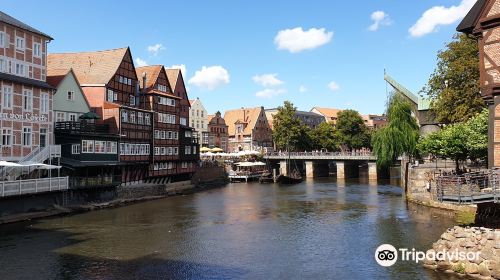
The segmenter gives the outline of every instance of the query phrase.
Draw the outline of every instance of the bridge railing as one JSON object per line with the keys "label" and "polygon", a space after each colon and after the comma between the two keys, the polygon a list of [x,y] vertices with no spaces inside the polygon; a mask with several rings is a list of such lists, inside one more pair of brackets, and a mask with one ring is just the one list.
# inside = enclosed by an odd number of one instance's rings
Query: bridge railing
{"label": "bridge railing", "polygon": [[313,151],[311,152],[272,152],[265,154],[265,156],[270,157],[287,157],[290,153],[290,157],[343,157],[341,156],[348,157],[372,157],[376,156],[373,153],[366,151],[339,152],[331,152]]}
{"label": "bridge railing", "polygon": [[500,170],[490,170],[488,171],[472,172],[461,175],[451,174],[439,174],[436,178],[436,195],[438,200],[442,202],[448,202],[462,204],[474,204],[486,202],[500,202],[499,198],[500,194],[499,181],[500,183]]}

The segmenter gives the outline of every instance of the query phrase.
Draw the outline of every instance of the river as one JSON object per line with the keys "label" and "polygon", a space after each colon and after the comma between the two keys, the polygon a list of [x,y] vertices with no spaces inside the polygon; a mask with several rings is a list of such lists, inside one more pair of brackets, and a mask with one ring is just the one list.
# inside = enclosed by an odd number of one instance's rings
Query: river
{"label": "river", "polygon": [[372,184],[356,180],[338,183],[333,179],[321,179],[290,186],[235,183],[222,188],[184,196],[173,197],[116,208],[96,211],[75,215],[0,226],[0,279],[305,279],[455,279],[451,276],[425,269],[419,264],[398,261],[393,267],[380,267],[374,260],[375,248],[384,243],[392,244],[397,248],[405,247],[426,251],[445,229],[455,224],[452,214],[406,203],[401,188],[385,183]]}

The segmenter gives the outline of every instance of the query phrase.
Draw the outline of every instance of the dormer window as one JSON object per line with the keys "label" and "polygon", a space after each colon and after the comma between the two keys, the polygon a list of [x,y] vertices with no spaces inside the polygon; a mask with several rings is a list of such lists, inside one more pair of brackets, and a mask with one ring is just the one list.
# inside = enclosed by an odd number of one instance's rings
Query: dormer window
{"label": "dormer window", "polygon": [[168,87],[164,85],[158,84],[157,85],[157,89],[160,91],[164,92],[168,92]]}

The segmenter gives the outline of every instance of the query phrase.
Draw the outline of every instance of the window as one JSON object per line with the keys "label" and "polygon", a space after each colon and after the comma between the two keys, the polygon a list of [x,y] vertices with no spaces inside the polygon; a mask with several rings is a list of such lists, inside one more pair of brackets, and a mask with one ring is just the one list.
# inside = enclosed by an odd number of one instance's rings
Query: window
{"label": "window", "polygon": [[135,106],[136,104],[136,99],[134,95],[130,95],[129,98],[129,102],[130,106]]}
{"label": "window", "polygon": [[166,131],[161,131],[161,139],[166,139]]}
{"label": "window", "polygon": [[49,111],[49,95],[47,93],[43,93],[41,94],[40,109],[42,113],[48,113]]}
{"label": "window", "polygon": [[191,146],[185,146],[185,154],[187,155],[191,154]]}
{"label": "window", "polygon": [[77,114],[75,113],[69,113],[68,115],[69,121],[76,122],[77,120]]}
{"label": "window", "polygon": [[74,91],[68,91],[67,94],[67,100],[72,101],[74,101],[74,97],[75,97]]}
{"label": "window", "polygon": [[136,116],[135,112],[131,112],[130,115],[130,123],[134,123],[135,125],[136,121]]}
{"label": "window", "polygon": [[159,91],[167,92],[167,86],[159,84],[158,83],[157,88]]}
{"label": "window", "polygon": [[196,149],[197,151],[196,146],[193,146],[192,149],[192,153],[195,154],[196,154]]}
{"label": "window", "polygon": [[32,129],[28,127],[24,127],[23,129],[22,138],[22,145],[25,146],[31,146],[32,144]]}
{"label": "window", "polygon": [[97,153],[105,153],[106,151],[106,141],[95,141],[94,148],[95,149],[94,152]]}
{"label": "window", "polygon": [[144,122],[143,114],[142,112],[138,112],[137,115],[137,123],[139,124],[143,124]]}
{"label": "window", "polygon": [[155,130],[154,133],[155,140],[156,139],[160,139],[160,131],[159,130]]}
{"label": "window", "polygon": [[107,100],[108,102],[112,102],[116,100],[113,90],[108,89],[107,92]]}
{"label": "window", "polygon": [[163,121],[163,114],[162,113],[158,113],[158,122],[162,123]]}
{"label": "window", "polygon": [[177,140],[178,140],[178,132],[174,132],[174,139]]}
{"label": "window", "polygon": [[64,122],[66,120],[65,117],[65,112],[56,112],[56,122]]}
{"label": "window", "polygon": [[111,153],[113,154],[117,154],[117,142],[109,142],[107,143],[111,143]]}
{"label": "window", "polygon": [[178,147],[174,147],[173,149],[173,153],[174,155],[178,155]]}
{"label": "window", "polygon": [[166,148],[165,147],[161,147],[161,155],[165,155],[166,153]]}
{"label": "window", "polygon": [[13,95],[12,94],[12,87],[8,86],[4,86],[2,92],[2,108],[12,108]]}
{"label": "window", "polygon": [[167,134],[167,139],[172,139],[172,131],[168,131]]}
{"label": "window", "polygon": [[126,110],[123,110],[122,113],[122,122],[126,122],[124,123],[128,122],[128,114]]}
{"label": "window", "polygon": [[4,146],[8,146],[12,145],[13,141],[12,136],[12,130],[10,129],[3,129],[2,132],[2,139],[1,137],[2,142],[0,144]]}
{"label": "window", "polygon": [[25,42],[24,38],[18,37],[16,37],[16,49],[23,50],[24,50],[25,46]]}
{"label": "window", "polygon": [[3,32],[0,32],[0,47],[7,47],[6,36],[7,35]]}
{"label": "window", "polygon": [[37,57],[40,57],[41,55],[41,44],[39,43],[34,43],[33,46],[33,55]]}
{"label": "window", "polygon": [[151,124],[150,115],[151,114],[146,113],[145,116],[145,123],[146,125],[150,125]]}
{"label": "window", "polygon": [[24,90],[23,93],[23,107],[24,111],[32,111],[33,103],[33,92],[28,90]]}
{"label": "window", "polygon": [[186,126],[187,124],[187,119],[182,117],[180,119],[180,124]]}
{"label": "window", "polygon": [[112,147],[111,143],[113,142],[107,141],[106,144],[106,149],[105,149],[108,154],[112,153],[112,149],[111,151],[112,148],[111,145]]}
{"label": "window", "polygon": [[154,166],[154,170],[159,170],[159,168],[158,163],[155,163]]}
{"label": "window", "polygon": [[81,150],[81,145],[79,144],[72,144],[72,154],[80,154]]}
{"label": "window", "polygon": [[201,111],[201,117],[204,117],[204,113],[205,112]]}
{"label": "window", "polygon": [[1,58],[0,59],[0,72],[7,72],[6,67],[6,60]]}
{"label": "window", "polygon": [[160,147],[155,147],[155,155],[160,155]]}
{"label": "window", "polygon": [[25,65],[21,63],[15,63],[15,74],[21,76],[25,76]]}
{"label": "window", "polygon": [[181,168],[186,169],[188,167],[188,163],[186,162],[182,162],[181,167]]}
{"label": "window", "polygon": [[82,147],[81,152],[84,153],[94,153],[94,141],[92,140],[82,140]]}

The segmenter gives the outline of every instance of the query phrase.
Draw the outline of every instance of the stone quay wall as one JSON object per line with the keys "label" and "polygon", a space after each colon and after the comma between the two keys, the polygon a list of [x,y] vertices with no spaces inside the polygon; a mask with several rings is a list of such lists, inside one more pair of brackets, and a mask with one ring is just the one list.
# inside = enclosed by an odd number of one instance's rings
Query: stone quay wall
{"label": "stone quay wall", "polygon": [[470,261],[466,258],[460,260],[457,254],[448,260],[424,259],[424,267],[458,274],[463,276],[466,275],[473,278],[480,279],[500,279],[500,229],[492,229],[481,227],[464,227],[456,226],[443,233],[438,241],[433,244],[432,248],[426,254],[431,255],[444,250],[451,253],[458,252],[463,254],[480,252],[479,257],[474,258]]}

